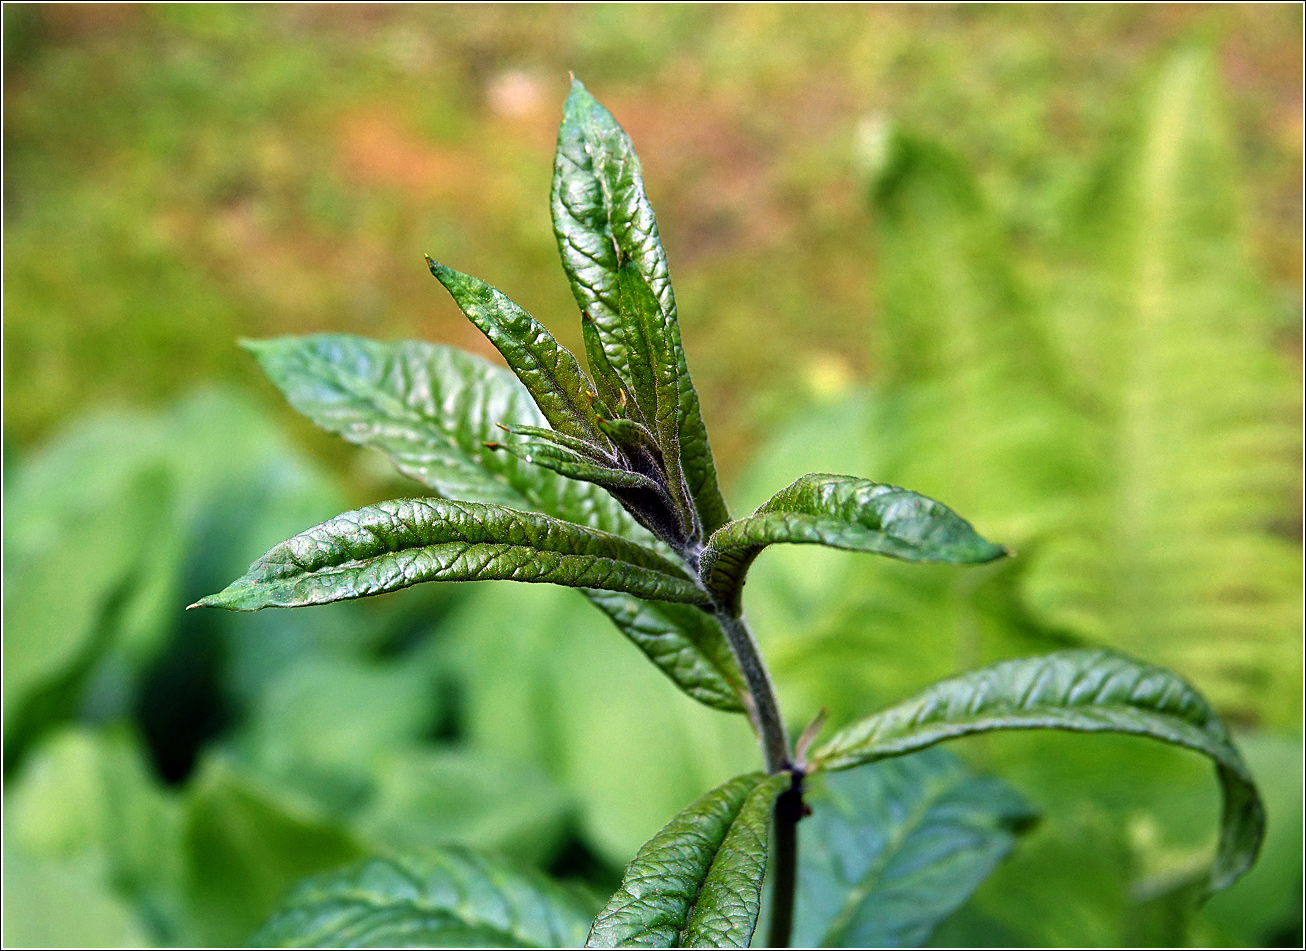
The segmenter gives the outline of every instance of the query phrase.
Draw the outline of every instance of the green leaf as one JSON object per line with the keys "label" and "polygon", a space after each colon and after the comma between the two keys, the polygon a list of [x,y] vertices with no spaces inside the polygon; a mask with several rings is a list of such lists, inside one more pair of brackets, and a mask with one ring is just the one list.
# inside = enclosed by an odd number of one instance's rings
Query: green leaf
{"label": "green leaf", "polygon": [[650,602],[612,591],[593,590],[585,592],[593,604],[602,611],[661,668],[671,676],[685,691],[707,705],[729,712],[744,712],[740,699],[746,691],[737,663],[722,633],[719,622],[711,615],[695,607],[666,601]]}
{"label": "green leaf", "polygon": [[801,826],[793,944],[797,947],[908,947],[920,945],[940,922],[962,904],[1013,847],[1020,832],[1034,820],[1034,813],[1021,796],[1000,780],[977,775],[942,750],[926,750],[915,754],[864,766],[846,773],[818,775],[809,779],[804,798],[813,813]]}
{"label": "green leaf", "polygon": [[264,921],[287,890],[302,878],[364,857],[363,845],[353,836],[304,803],[281,797],[219,759],[205,761],[188,789],[184,827],[184,880],[190,920],[194,932],[183,941],[207,945],[240,945]]}
{"label": "green leaf", "polygon": [[490,340],[528,391],[551,426],[560,433],[606,446],[606,439],[597,428],[595,411],[586,394],[590,391],[589,380],[572,354],[559,345],[547,329],[505,295],[481,280],[453,270],[428,258],[430,270],[449,292],[461,310]]}
{"label": "green leaf", "polygon": [[542,427],[547,423],[522,385],[510,372],[456,349],[414,341],[389,344],[352,336],[325,334],[244,342],[291,404],[316,424],[357,444],[381,450],[404,473],[446,497],[524,507],[617,534],[638,535],[642,531],[613,498],[600,488],[569,480],[485,448],[500,434],[497,424]]}
{"label": "green leaf", "polygon": [[338,516],[272,548],[239,579],[220,592],[200,600],[199,605],[246,611],[327,603],[388,592],[426,581],[510,580],[622,591],[642,597],[690,603],[706,603],[706,595],[680,568],[652,550],[628,540],[549,517],[487,504],[434,499],[390,500]]}
{"label": "green leaf", "polygon": [[[590,527],[636,538],[649,537],[610,494],[597,486],[573,480],[484,447],[499,434],[496,423],[537,436],[546,422],[523,387],[509,372],[459,350],[418,342],[387,344],[347,335],[314,335],[244,343],[292,405],[318,425],[357,444],[382,450],[401,471],[445,496],[530,509]],[[610,593],[600,604],[618,626],[669,677],[692,696],[722,710],[742,711],[733,684],[743,683],[717,622],[696,617],[703,612],[664,612],[661,606]],[[677,618],[693,618],[687,628]]]}
{"label": "green leaf", "polygon": [[916,696],[839,732],[812,757],[813,769],[843,769],[925,748],[946,739],[1000,729],[1060,729],[1083,732],[1119,732],[1155,738],[1202,753],[1214,760],[1225,801],[1219,847],[1209,884],[1212,892],[1228,886],[1253,864],[1264,834],[1265,813],[1251,776],[1221,720],[1200,695],[1174,673],[1106,650],[1070,650],[1033,658],[1005,661],[933,685]]}
{"label": "green leaf", "polygon": [[548,443],[527,442],[523,443],[491,444],[492,448],[504,450],[529,463],[543,467],[566,477],[591,483],[608,488],[636,488],[656,492],[659,488],[655,481],[637,472],[600,465],[577,453]]}
{"label": "green leaf", "polygon": [[601,379],[607,371],[595,362],[594,351],[600,348],[611,371],[630,388],[632,380],[631,358],[623,325],[619,272],[623,263],[630,261],[657,300],[665,330],[665,343],[678,365],[679,447],[683,469],[705,536],[730,519],[720,493],[712,454],[694,387],[685,362],[665,253],[659,239],[656,220],[645,193],[640,164],[630,140],[609,112],[593,98],[579,81],[573,81],[559,132],[551,199],[554,228],[564,267],[583,315],[592,372]]}
{"label": "green leaf", "polygon": [[906,561],[980,565],[1009,554],[1008,550],[983,539],[971,525],[942,504],[908,490],[855,477],[809,473],[776,494],[752,515],[727,524],[712,536],[702,556],[703,574],[711,591],[723,603],[738,611],[740,595],[748,568],[766,546],[778,542],[820,544],[837,548],[882,554]]}
{"label": "green leaf", "polygon": [[645,844],[627,868],[621,886],[595,920],[586,947],[615,947],[635,944],[654,947],[747,947],[757,924],[762,883],[766,868],[771,811],[778,793],[790,783],[789,775],[749,774],[724,783],[689,806]]}
{"label": "green leaf", "polygon": [[541,878],[524,876],[474,854],[455,849],[417,858],[374,859],[302,882],[252,940],[259,947],[575,947],[583,940],[589,918],[570,894]]}

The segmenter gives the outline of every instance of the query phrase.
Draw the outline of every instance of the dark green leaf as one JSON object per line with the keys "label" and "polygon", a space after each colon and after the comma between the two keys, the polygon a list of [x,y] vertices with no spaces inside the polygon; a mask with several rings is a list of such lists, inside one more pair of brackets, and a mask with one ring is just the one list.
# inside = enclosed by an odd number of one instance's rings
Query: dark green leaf
{"label": "dark green leaf", "polygon": [[443,284],[465,315],[480,329],[503,356],[553,428],[561,433],[603,445],[606,441],[597,428],[595,411],[586,394],[590,392],[589,380],[572,354],[558,344],[548,330],[505,295],[481,280],[453,270],[428,258],[431,273]]}
{"label": "dark green leaf", "polygon": [[248,572],[221,592],[202,599],[198,605],[245,611],[335,602],[392,591],[426,581],[514,580],[623,591],[640,597],[703,604],[707,597],[680,568],[650,549],[623,538],[545,516],[488,504],[435,499],[392,500],[340,515],[274,547],[251,566]]}
{"label": "dark green leaf", "polygon": [[655,947],[748,947],[756,925],[767,858],[767,846],[772,808],[778,794],[790,782],[788,775],[749,774],[727,782],[690,805],[643,846],[628,867],[621,886],[595,920],[586,947],[650,946]]}
{"label": "dark green leaf", "polygon": [[812,776],[804,797],[812,812],[799,834],[799,879],[793,941],[796,947],[907,947],[920,945],[939,922],[960,906],[1014,846],[1018,833],[1035,818],[1029,806],[1013,789],[995,778],[978,776],[942,750],[927,750],[913,755],[868,765],[846,773]]}
{"label": "dark green leaf", "polygon": [[420,858],[376,859],[305,881],[285,900],[270,921],[254,936],[253,944],[266,947],[575,947],[582,942],[589,919],[573,897],[545,880],[525,876],[462,850],[446,850]]}
{"label": "dark green leaf", "polygon": [[[346,335],[314,335],[244,343],[293,406],[322,428],[387,454],[401,471],[445,496],[528,508],[576,523],[636,538],[648,536],[607,492],[486,448],[500,433],[497,423],[527,435],[551,432],[524,388],[510,373],[462,351],[420,342],[388,344]],[[698,611],[676,613],[693,624],[684,629],[657,605],[609,593],[600,604],[622,631],[689,695],[720,709],[741,710],[732,684],[742,682],[718,624]]]}
{"label": "dark green leaf", "polygon": [[1040,657],[1005,661],[932,685],[917,696],[842,730],[813,756],[813,769],[843,769],[921,749],[946,739],[999,729],[1060,729],[1084,732],[1116,732],[1151,737],[1202,753],[1214,760],[1225,799],[1219,846],[1210,882],[1212,892],[1228,886],[1253,864],[1264,834],[1264,812],[1251,776],[1221,720],[1200,695],[1174,673],[1106,650],[1069,650]]}
{"label": "dark green leaf", "polygon": [[651,479],[639,473],[597,464],[575,452],[551,444],[535,442],[522,443],[490,444],[495,450],[502,449],[529,463],[543,467],[568,478],[592,483],[607,488],[636,488],[657,491],[659,486]]}
{"label": "dark green leaf", "polygon": [[559,133],[551,199],[555,235],[574,295],[586,319],[587,349],[591,354],[591,370],[601,379],[607,370],[595,363],[594,349],[602,349],[611,372],[631,388],[631,359],[623,326],[619,272],[622,264],[630,261],[657,300],[666,334],[665,343],[678,365],[679,441],[682,468],[706,536],[730,519],[718,488],[715,468],[697,397],[685,362],[665,254],[658,236],[656,220],[645,193],[640,164],[628,137],[608,111],[594,99],[579,81],[573,81]]}
{"label": "dark green leaf", "polygon": [[780,542],[818,544],[855,551],[875,552],[906,561],[980,564],[1000,558],[1009,551],[982,538],[969,523],[942,504],[905,489],[848,476],[813,473],[800,478],[764,503],[753,515],[729,523],[712,536],[702,558],[703,572],[711,591],[722,603],[737,609],[745,576],[751,563],[766,546]]}

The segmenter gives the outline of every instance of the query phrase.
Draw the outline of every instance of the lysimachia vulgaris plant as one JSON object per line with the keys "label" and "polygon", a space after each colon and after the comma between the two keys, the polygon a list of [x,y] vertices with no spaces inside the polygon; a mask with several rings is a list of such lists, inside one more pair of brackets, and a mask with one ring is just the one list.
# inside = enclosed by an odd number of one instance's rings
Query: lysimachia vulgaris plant
{"label": "lysimachia vulgaris plant", "polygon": [[[247,345],[296,410],[353,443],[378,449],[429,491],[429,496],[384,502],[337,516],[271,548],[239,580],[197,604],[242,611],[321,604],[378,594],[429,581],[515,580],[578,587],[679,689],[712,708],[749,717],[760,743],[764,768],[712,789],[673,818],[633,859],[617,892],[592,922],[560,888],[459,851],[438,860],[380,859],[305,883],[257,937],[266,943],[300,945],[470,944],[745,947],[755,936],[768,870],[769,946],[787,946],[795,917],[799,823],[811,810],[803,795],[827,775],[911,754],[951,738],[995,730],[1053,729],[1134,734],[1186,747],[1213,760],[1225,803],[1209,890],[1225,888],[1253,863],[1263,835],[1264,813],[1250,774],[1221,720],[1195,690],[1170,671],[1107,650],[1079,649],[1004,661],[942,681],[817,743],[821,717],[792,744],[766,665],[745,619],[741,594],[752,562],[773,543],[816,544],[914,562],[980,565],[1011,555],[939,501],[855,475],[809,474],[784,487],[752,513],[733,520],[722,497],[702,414],[682,348],[668,266],[631,141],[609,112],[576,81],[565,104],[554,169],[550,209],[562,263],[581,313],[587,370],[537,320],[493,286],[428,258],[429,270],[502,355],[512,375],[466,352],[421,342],[387,344],[340,334],[253,341]],[[854,881],[812,933],[824,942],[856,944],[885,923],[877,915],[940,917],[956,905],[924,893],[898,905],[870,902]],[[817,796],[814,826],[855,839],[856,809],[825,818]],[[798,908],[799,918],[821,919],[822,908]]]}

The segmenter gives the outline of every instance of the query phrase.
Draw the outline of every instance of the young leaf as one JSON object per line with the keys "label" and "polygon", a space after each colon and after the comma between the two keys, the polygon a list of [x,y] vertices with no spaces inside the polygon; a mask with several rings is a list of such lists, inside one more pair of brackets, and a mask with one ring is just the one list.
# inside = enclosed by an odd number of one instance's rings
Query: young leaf
{"label": "young leaf", "polygon": [[976,775],[943,750],[933,749],[841,773],[813,776],[806,785],[805,800],[813,812],[799,835],[798,893],[793,940],[794,947],[916,947],[925,941],[938,923],[959,907],[1012,849],[1020,832],[1036,818],[1031,808],[1014,790],[996,778]]}
{"label": "young leaf", "polygon": [[528,463],[541,466],[568,478],[592,483],[606,488],[625,489],[637,488],[656,492],[659,487],[653,480],[639,473],[597,464],[573,451],[551,444],[536,442],[489,444],[490,448],[507,451]]}
{"label": "young leaf", "polygon": [[703,574],[710,589],[720,602],[737,611],[745,575],[754,560],[767,545],[780,542],[820,544],[837,548],[883,554],[906,561],[980,565],[1008,554],[1007,549],[983,539],[968,522],[940,503],[907,490],[854,477],[828,474],[806,474],[768,500],[752,515],[732,522],[715,532],[702,555]]}
{"label": "young leaf", "polygon": [[[714,463],[697,398],[684,358],[665,254],[658,235],[656,220],[645,193],[640,164],[628,137],[608,111],[594,99],[579,81],[573,81],[560,126],[551,198],[554,228],[563,263],[577,301],[586,318],[587,350],[592,337],[605,355],[607,367],[630,388],[631,366],[621,310],[620,267],[629,260],[657,300],[666,334],[665,344],[678,366],[678,443],[687,484],[706,536],[730,519],[718,487]],[[591,358],[591,370],[600,378],[606,371]]]}
{"label": "young leaf", "polygon": [[259,947],[575,947],[583,940],[589,918],[570,894],[542,878],[528,877],[463,850],[448,849],[414,858],[374,859],[304,881],[290,895],[251,941]]}
{"label": "young leaf", "polygon": [[1194,689],[1172,672],[1105,650],[1068,650],[1039,657],[1004,661],[930,686],[916,696],[840,731],[812,757],[812,769],[844,769],[918,750],[950,738],[1001,729],[1059,729],[1083,732],[1115,732],[1151,737],[1202,753],[1214,761],[1225,800],[1219,846],[1209,885],[1211,892],[1228,886],[1253,864],[1264,834],[1264,811],[1252,778],[1222,721]]}
{"label": "young leaf", "polygon": [[[353,336],[325,334],[245,342],[274,384],[281,389],[291,404],[322,428],[387,455],[400,471],[445,496],[524,508],[628,537],[648,537],[612,496],[598,486],[569,479],[484,446],[502,435],[499,424],[528,436],[552,431],[520,383],[507,371],[452,348],[413,341],[388,344]],[[717,622],[696,609],[667,614],[665,603],[648,603],[610,592],[585,592],[663,672],[694,698],[722,710],[741,711],[734,685],[742,681]]]}
{"label": "young leaf", "polygon": [[573,355],[558,344],[548,330],[508,297],[481,280],[451,269],[427,258],[431,273],[443,284],[465,315],[485,334],[529,392],[552,427],[560,433],[605,445],[606,441],[597,428],[595,412],[586,394],[590,390],[589,381]]}
{"label": "young leaf", "polygon": [[756,926],[767,859],[767,844],[771,814],[776,797],[791,781],[787,774],[768,776],[759,773],[738,777],[718,787],[686,808],[642,847],[627,869],[621,886],[594,922],[586,946],[603,948],[636,945],[652,947],[747,947]]}
{"label": "young leaf", "polygon": [[512,580],[621,591],[641,597],[692,603],[705,603],[706,595],[676,565],[638,543],[545,516],[494,505],[437,499],[392,500],[337,516],[269,550],[248,572],[221,592],[202,599],[198,605],[245,611],[335,602],[387,592],[427,581]]}

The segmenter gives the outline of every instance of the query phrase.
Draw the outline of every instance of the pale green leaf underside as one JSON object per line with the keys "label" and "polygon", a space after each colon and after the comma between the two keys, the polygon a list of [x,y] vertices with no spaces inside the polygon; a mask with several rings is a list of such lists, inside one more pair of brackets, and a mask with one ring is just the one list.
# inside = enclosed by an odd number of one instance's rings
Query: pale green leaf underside
{"label": "pale green leaf underside", "polygon": [[[706,536],[730,519],[718,487],[716,472],[695,389],[685,362],[665,253],[659,239],[656,220],[645,193],[640,164],[629,138],[610,113],[576,80],[565,105],[558,140],[551,199],[553,222],[563,264],[579,307],[588,317],[587,332],[592,330],[611,370],[631,386],[630,356],[622,323],[619,278],[621,262],[630,260],[658,301],[667,333],[665,342],[678,364],[679,422],[679,452],[690,491]],[[591,356],[591,370],[602,373]]]}
{"label": "pale green leaf underside", "polygon": [[570,895],[545,880],[524,876],[463,850],[446,850],[416,858],[369,861],[302,882],[252,940],[255,947],[576,947],[582,941],[590,920]]}
{"label": "pale green leaf underside", "polygon": [[804,797],[813,814],[801,825],[797,895],[793,940],[794,947],[913,947],[921,945],[943,919],[956,910],[1014,847],[1019,832],[1033,822],[1034,814],[1023,798],[999,779],[976,775],[954,757],[935,748],[846,771],[810,777]]}
{"label": "pale green leaf underside", "polygon": [[771,813],[777,795],[790,782],[788,775],[751,774],[731,780],[695,801],[643,846],[627,868],[621,885],[592,925],[586,947],[747,947],[755,931],[766,864]]}
{"label": "pale green leaf underside", "polygon": [[1070,650],[1033,658],[1009,660],[932,685],[918,695],[840,731],[812,756],[813,769],[844,769],[925,748],[946,739],[999,729],[1059,729],[1083,732],[1116,732],[1154,738],[1200,752],[1214,760],[1224,799],[1219,845],[1209,887],[1212,891],[1227,887],[1253,864],[1264,834],[1264,811],[1251,776],[1223,723],[1200,695],[1173,672],[1105,650]]}
{"label": "pale green leaf underside", "polygon": [[[591,527],[635,538],[649,537],[610,495],[596,485],[572,480],[485,446],[503,435],[498,426],[544,428],[547,422],[512,373],[457,349],[416,341],[385,343],[348,335],[321,334],[244,343],[293,406],[320,427],[387,455],[400,471],[446,497],[526,508]],[[743,710],[735,688],[742,680],[716,621],[694,608],[672,613],[670,604],[646,602],[615,592],[586,593],[651,660],[687,693],[709,706],[732,712]],[[693,627],[685,628],[683,617],[693,618]]]}
{"label": "pale green leaf underside", "polygon": [[625,539],[545,516],[487,504],[435,499],[392,500],[340,515],[270,549],[246,574],[219,593],[200,600],[199,605],[246,611],[327,603],[384,593],[428,581],[508,580],[620,591],[643,598],[702,604],[707,597],[681,569],[652,550]]}
{"label": "pale green leaf underside", "polygon": [[747,569],[766,546],[776,543],[807,543],[885,555],[906,561],[980,564],[1000,558],[1009,551],[982,538],[969,523],[941,503],[905,489],[850,476],[815,473],[801,477],[758,508],[754,514],[725,525],[712,536],[701,560],[709,589],[725,605],[737,609]]}

